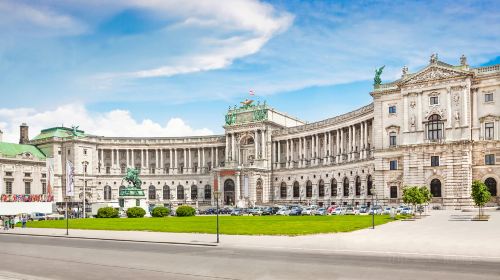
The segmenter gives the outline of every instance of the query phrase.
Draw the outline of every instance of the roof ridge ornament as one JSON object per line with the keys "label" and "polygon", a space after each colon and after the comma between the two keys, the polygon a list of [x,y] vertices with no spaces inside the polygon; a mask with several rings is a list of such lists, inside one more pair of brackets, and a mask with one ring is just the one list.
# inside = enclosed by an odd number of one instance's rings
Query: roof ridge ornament
{"label": "roof ridge ornament", "polygon": [[430,59],[430,63],[432,64],[436,64],[438,61],[438,54],[436,53],[432,54],[431,53]]}
{"label": "roof ridge ornament", "polygon": [[377,88],[381,85],[382,81],[380,77],[382,73],[384,68],[385,68],[385,65],[375,70],[374,85],[375,88]]}

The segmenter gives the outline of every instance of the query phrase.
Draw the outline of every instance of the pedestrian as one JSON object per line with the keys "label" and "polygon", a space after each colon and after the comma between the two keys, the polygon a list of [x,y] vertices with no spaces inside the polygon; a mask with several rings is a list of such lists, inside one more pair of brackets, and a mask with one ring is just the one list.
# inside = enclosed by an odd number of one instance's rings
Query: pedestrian
{"label": "pedestrian", "polygon": [[8,230],[9,228],[9,217],[5,216],[7,217],[4,217],[4,222],[3,220],[4,224],[4,230]]}
{"label": "pedestrian", "polygon": [[15,228],[15,217],[13,216],[11,216],[9,224],[12,230],[13,229]]}
{"label": "pedestrian", "polygon": [[25,215],[23,215],[21,219],[22,224],[22,228],[26,228],[26,226],[27,220]]}

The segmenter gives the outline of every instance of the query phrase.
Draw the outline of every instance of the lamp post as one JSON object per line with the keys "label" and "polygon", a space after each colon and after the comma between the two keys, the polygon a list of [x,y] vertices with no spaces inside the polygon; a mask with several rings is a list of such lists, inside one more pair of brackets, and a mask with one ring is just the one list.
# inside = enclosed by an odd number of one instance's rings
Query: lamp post
{"label": "lamp post", "polygon": [[376,194],[375,190],[374,189],[372,185],[372,192],[371,190],[372,198],[372,229],[375,229],[375,225],[374,216],[375,218],[374,198]]}
{"label": "lamp post", "polygon": [[86,218],[86,175],[88,163],[87,161],[83,161],[82,163],[83,167],[83,218]]}
{"label": "lamp post", "polygon": [[219,243],[219,199],[220,193],[219,191],[215,191],[214,193],[214,197],[216,200],[216,229],[217,241],[215,242]]}

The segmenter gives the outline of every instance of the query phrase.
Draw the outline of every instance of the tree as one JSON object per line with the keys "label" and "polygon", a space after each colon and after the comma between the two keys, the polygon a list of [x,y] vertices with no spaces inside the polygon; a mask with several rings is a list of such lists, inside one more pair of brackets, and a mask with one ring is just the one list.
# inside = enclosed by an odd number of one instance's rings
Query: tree
{"label": "tree", "polygon": [[420,190],[419,187],[415,186],[405,186],[403,190],[403,194],[402,198],[404,203],[412,205],[415,211],[417,205],[421,204],[424,199]]}
{"label": "tree", "polygon": [[482,207],[490,200],[491,196],[491,194],[488,189],[484,183],[478,180],[474,180],[472,184],[472,191],[471,195],[473,200],[474,200],[475,205],[479,207],[479,219],[481,219],[482,215]]}
{"label": "tree", "polygon": [[432,195],[428,187],[424,186],[421,186],[419,190],[421,193],[423,200],[422,204],[426,204],[430,203],[432,199]]}

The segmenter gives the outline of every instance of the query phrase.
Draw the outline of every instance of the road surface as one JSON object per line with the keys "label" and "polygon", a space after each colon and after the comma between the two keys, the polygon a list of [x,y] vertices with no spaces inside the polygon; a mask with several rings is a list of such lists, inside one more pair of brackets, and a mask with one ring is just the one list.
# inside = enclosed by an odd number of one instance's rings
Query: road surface
{"label": "road surface", "polygon": [[396,257],[387,257],[344,255],[328,252],[264,249],[194,246],[76,239],[7,235],[1,234],[0,239],[0,279],[35,279],[39,280],[52,279],[177,279],[308,279],[456,279],[500,279],[500,263],[491,262],[435,259],[412,259]]}

